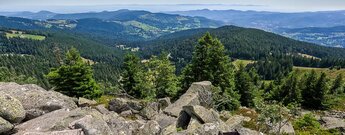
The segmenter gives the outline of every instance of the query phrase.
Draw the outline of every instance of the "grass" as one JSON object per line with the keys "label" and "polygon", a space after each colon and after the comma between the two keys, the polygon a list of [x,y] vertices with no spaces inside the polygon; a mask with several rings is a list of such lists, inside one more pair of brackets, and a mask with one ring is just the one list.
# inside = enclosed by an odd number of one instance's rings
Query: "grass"
{"label": "grass", "polygon": [[294,67],[293,69],[296,73],[301,74],[308,73],[306,72],[311,72],[313,70],[319,73],[323,72],[327,74],[326,75],[331,79],[335,79],[339,74],[342,74],[345,79],[345,69],[338,69],[340,70],[336,69],[323,68],[319,68],[303,67]]}
{"label": "grass", "polygon": [[97,99],[98,104],[104,104],[107,109],[109,106],[109,102],[116,97],[109,95],[104,95],[102,96],[101,97]]}
{"label": "grass", "polygon": [[46,37],[45,36],[35,35],[28,34],[18,33],[6,33],[6,37],[9,38],[20,38],[25,39],[38,40],[40,41],[45,40]]}
{"label": "grass", "polygon": [[238,69],[241,64],[244,66],[248,66],[246,65],[256,62],[252,60],[244,60],[238,59],[232,62],[235,66],[237,69]]}

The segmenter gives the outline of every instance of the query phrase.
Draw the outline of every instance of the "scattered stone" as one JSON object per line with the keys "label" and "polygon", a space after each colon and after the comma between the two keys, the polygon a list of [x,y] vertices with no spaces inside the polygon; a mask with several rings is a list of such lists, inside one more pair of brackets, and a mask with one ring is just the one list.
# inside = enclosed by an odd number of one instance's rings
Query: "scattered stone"
{"label": "scattered stone", "polygon": [[186,93],[181,96],[178,100],[169,106],[164,109],[164,113],[174,117],[178,117],[181,111],[183,106],[194,105],[199,105],[203,106],[207,108],[211,107],[212,103],[212,94],[211,90],[212,86],[211,82],[205,81],[203,82],[199,82],[193,83]]}
{"label": "scattered stone", "polygon": [[149,121],[145,124],[139,128],[138,132],[135,134],[140,135],[159,135],[161,130],[160,126],[159,126],[158,122],[152,120],[150,121]]}
{"label": "scattered stone", "polygon": [[118,113],[120,113],[124,111],[133,110],[140,111],[143,107],[143,106],[140,102],[133,100],[122,98],[116,98],[112,99],[109,103],[109,110],[114,111]]}
{"label": "scattered stone", "polygon": [[253,130],[246,128],[242,128],[244,127],[237,129],[236,128],[236,132],[240,134],[238,135],[263,135],[263,133]]}
{"label": "scattered stone", "polygon": [[158,115],[159,111],[159,104],[155,102],[150,102],[152,103],[148,103],[140,112],[140,115],[149,120],[151,120],[156,119],[154,118]]}
{"label": "scattered stone", "polygon": [[26,132],[25,135],[84,135],[83,131],[80,129],[75,129],[73,130],[65,130],[59,131],[43,132]]}
{"label": "scattered stone", "polygon": [[95,108],[96,110],[103,114],[108,114],[111,112],[109,110],[105,108],[105,105],[101,104],[102,105],[97,105]]}
{"label": "scattered stone", "polygon": [[74,125],[75,130],[81,128],[85,135],[113,135],[112,131],[111,130],[107,124],[107,123],[100,119],[95,118],[91,115],[86,115],[85,117],[74,122],[72,123],[76,123]]}
{"label": "scattered stone", "polygon": [[229,127],[234,129],[237,128],[241,127],[243,122],[245,119],[245,117],[240,115],[233,115],[235,116],[231,116],[231,118],[230,118],[225,122]]}
{"label": "scattered stone", "polygon": [[5,134],[12,130],[13,129],[13,125],[11,123],[0,117],[0,134]]}
{"label": "scattered stone", "polygon": [[159,107],[160,110],[163,110],[170,105],[171,105],[171,102],[169,97],[165,97],[167,98],[162,98],[158,99]]}
{"label": "scattered stone", "polygon": [[200,127],[197,129],[196,130],[193,134],[206,135],[218,135],[222,132],[219,129],[217,124],[213,123],[206,123],[204,124]]}
{"label": "scattered stone", "polygon": [[196,105],[194,106],[184,106],[183,109],[187,114],[196,119],[201,123],[211,123],[218,122],[220,119],[218,114],[213,109],[209,110],[203,107],[203,106]]}
{"label": "scattered stone", "polygon": [[0,91],[4,92],[9,95],[19,100],[26,111],[26,120],[29,120],[50,112],[64,108],[73,109],[77,108],[77,106],[73,100],[69,97],[57,92],[53,91],[48,91],[38,86],[33,84],[21,85],[14,83],[1,83],[0,86]]}
{"label": "scattered stone", "polygon": [[345,129],[345,123],[344,119],[335,118],[329,117],[321,117],[321,120],[320,121],[322,125],[326,130],[333,129],[342,129],[343,132]]}
{"label": "scattered stone", "polygon": [[20,101],[7,94],[3,93],[5,92],[0,92],[0,117],[1,117],[12,123],[18,123],[22,121],[25,117],[25,111]]}
{"label": "scattered stone", "polygon": [[94,106],[98,103],[94,100],[90,100],[85,98],[80,97],[78,100],[78,106],[81,107],[87,107]]}

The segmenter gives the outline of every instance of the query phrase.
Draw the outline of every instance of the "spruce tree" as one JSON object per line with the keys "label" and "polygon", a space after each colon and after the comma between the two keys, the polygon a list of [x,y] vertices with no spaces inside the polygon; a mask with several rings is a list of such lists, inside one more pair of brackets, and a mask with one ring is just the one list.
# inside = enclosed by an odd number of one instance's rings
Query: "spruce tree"
{"label": "spruce tree", "polygon": [[254,100],[254,95],[255,87],[252,81],[252,77],[251,79],[250,76],[245,70],[243,66],[244,65],[240,65],[239,69],[235,75],[235,87],[238,92],[239,92],[240,96],[240,101],[242,106],[253,107],[254,105],[253,98]]}
{"label": "spruce tree", "polygon": [[323,109],[327,107],[328,107],[328,105],[324,104],[328,102],[327,99],[328,101],[327,96],[327,94],[329,90],[328,85],[328,79],[325,73],[323,71],[320,76],[315,86],[315,98],[314,96],[315,101],[314,105],[318,105],[313,107],[319,109]]}
{"label": "spruce tree", "polygon": [[47,76],[48,79],[51,84],[55,86],[55,90],[60,92],[66,95],[74,97],[79,97],[96,98],[100,96],[102,94],[100,90],[98,85],[93,78],[93,71],[90,65],[86,64],[82,59],[79,53],[76,48],[71,48],[66,54],[66,58],[64,63],[59,67],[57,68],[53,68],[49,74]]}
{"label": "spruce tree", "polygon": [[303,100],[302,105],[305,107],[309,108],[313,108],[314,106],[315,101],[314,99],[316,96],[315,90],[315,86],[317,81],[317,75],[315,71],[314,70],[309,73],[304,75],[304,80],[301,81],[300,86],[302,89],[302,96]]}
{"label": "spruce tree", "polygon": [[[220,108],[232,109],[236,109],[239,105],[239,97],[238,93],[234,90],[235,86],[234,81],[234,67],[230,61],[230,59],[227,55],[223,44],[217,39],[213,39],[210,33],[206,33],[200,40],[199,38],[199,44],[195,48],[192,59],[191,64],[187,65],[183,72],[183,80],[182,82],[183,86],[183,90],[185,90],[194,82],[205,81],[211,81],[213,85],[220,88],[222,90],[218,93],[222,95],[224,99],[219,99],[219,102],[226,103],[228,104],[223,104]],[[221,101],[222,100],[229,100],[229,102]],[[179,93],[181,94],[185,92],[183,91]]]}
{"label": "spruce tree", "polygon": [[141,76],[145,76],[146,75],[141,75],[139,74],[143,72],[142,67],[140,62],[140,58],[133,54],[127,54],[125,57],[123,67],[123,71],[122,73],[120,82],[122,86],[126,93],[130,95],[138,98],[141,97],[141,91],[136,88],[138,88],[137,84],[139,83]]}
{"label": "spruce tree", "polygon": [[332,94],[343,93],[343,78],[342,74],[339,74],[334,81],[332,86],[330,90],[330,91]]}
{"label": "spruce tree", "polygon": [[290,73],[284,81],[280,89],[281,91],[280,96],[281,100],[284,105],[288,105],[292,103],[295,103],[300,104],[302,100],[301,90],[300,89],[298,84],[299,82],[299,78],[298,80],[297,74],[293,73]]}
{"label": "spruce tree", "polygon": [[170,97],[174,97],[179,89],[178,79],[176,75],[175,74],[175,66],[170,62],[168,53],[163,52],[160,56],[151,58],[149,65],[150,70],[154,72],[154,77],[155,81],[154,83],[156,91],[156,96],[157,98]]}

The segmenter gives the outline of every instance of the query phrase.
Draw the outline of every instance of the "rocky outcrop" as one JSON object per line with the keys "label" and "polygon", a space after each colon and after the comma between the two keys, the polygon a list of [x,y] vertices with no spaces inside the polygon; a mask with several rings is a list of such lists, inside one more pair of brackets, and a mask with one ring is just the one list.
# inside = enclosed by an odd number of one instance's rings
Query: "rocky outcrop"
{"label": "rocky outcrop", "polygon": [[18,123],[22,121],[25,117],[25,111],[20,101],[7,94],[3,92],[0,92],[0,117],[1,117],[12,123]]}
{"label": "rocky outcrop", "polygon": [[[212,86],[210,82],[199,82],[193,84],[181,98],[171,105],[169,98],[160,99],[155,102],[151,102],[136,100],[125,98],[115,98],[110,101],[108,110],[104,105],[99,105],[94,101],[82,98],[77,99],[74,101],[70,98],[59,93],[51,91],[47,91],[35,85],[20,85],[13,83],[0,84],[0,92],[6,90],[6,94],[0,94],[0,103],[6,103],[6,109],[0,110],[1,114],[7,114],[0,117],[0,134],[7,134],[12,133],[18,135],[44,135],[48,134],[55,135],[176,135],[185,135],[198,134],[206,135],[231,134],[257,134],[258,132],[248,129],[242,127],[241,124],[246,118],[242,116],[231,116],[229,112],[224,112],[221,119],[217,111],[212,109],[212,97],[211,90]],[[9,123],[11,122],[20,122],[24,117],[23,113],[21,119],[12,106],[18,106],[22,105],[22,112],[27,113],[31,116],[28,120],[18,124]],[[27,103],[31,99],[32,103]],[[228,120],[223,123],[223,119]]]}
{"label": "rocky outcrop", "polygon": [[48,91],[36,85],[31,84],[29,85],[21,85],[14,83],[1,83],[0,86],[0,92],[3,92],[20,101],[26,112],[26,120],[29,120],[50,112],[64,108],[72,109],[77,108],[77,106],[73,100],[69,97],[57,92],[53,91]]}
{"label": "rocky outcrop", "polygon": [[212,103],[212,94],[211,90],[212,86],[211,82],[205,81],[203,82],[201,82],[193,83],[186,93],[181,96],[178,100],[166,108],[164,109],[164,113],[170,116],[175,117],[177,118],[182,110],[183,105],[184,106],[193,105],[200,105],[206,107],[210,107]]}
{"label": "rocky outcrop", "polygon": [[143,107],[143,104],[138,101],[128,99],[124,98],[116,98],[112,99],[109,103],[109,110],[114,111],[118,113],[119,113],[130,110],[140,111]]}

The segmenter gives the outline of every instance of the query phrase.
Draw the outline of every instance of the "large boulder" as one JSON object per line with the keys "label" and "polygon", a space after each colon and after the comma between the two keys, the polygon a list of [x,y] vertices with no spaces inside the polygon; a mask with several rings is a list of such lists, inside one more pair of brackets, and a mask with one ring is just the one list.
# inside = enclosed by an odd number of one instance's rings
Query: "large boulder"
{"label": "large boulder", "polygon": [[82,129],[85,135],[111,135],[113,134],[111,130],[107,124],[106,122],[101,119],[96,118],[91,115],[86,115],[85,117],[76,121],[72,122],[73,124],[74,129]]}
{"label": "large boulder", "polygon": [[116,98],[112,99],[109,103],[109,110],[114,111],[118,113],[119,113],[130,110],[134,110],[139,111],[143,108],[143,104],[138,101],[134,100],[132,100],[124,98]]}
{"label": "large boulder", "polygon": [[0,117],[1,117],[12,123],[18,123],[22,121],[25,117],[25,111],[20,101],[7,94],[3,93],[5,92],[0,92]]}
{"label": "large boulder", "polygon": [[169,106],[170,104],[171,106],[171,101],[169,97],[165,97],[167,98],[162,98],[158,99],[159,107],[160,110],[162,110]]}
{"label": "large boulder", "polygon": [[219,129],[219,125],[218,125],[214,123],[206,123],[204,124],[200,127],[195,130],[193,134],[204,135],[218,135],[222,133]]}
{"label": "large boulder", "polygon": [[66,109],[62,109],[51,112],[31,120],[27,121],[16,126],[15,128],[18,132],[16,133],[19,135],[23,134],[27,132],[42,132],[59,131],[63,130],[72,129],[76,127],[75,124],[78,120],[85,118],[85,116],[90,115],[91,115],[93,119],[91,119],[96,121],[95,123],[96,125],[98,121],[102,121],[104,119],[102,114],[96,110],[95,109],[87,108],[79,108],[72,110]]}
{"label": "large boulder", "polygon": [[203,106],[196,105],[194,106],[184,106],[182,111],[186,112],[189,115],[193,118],[194,118],[199,121],[199,122],[203,124],[204,123],[211,123],[218,122],[220,121],[219,114],[215,111],[212,109],[209,110],[203,107]]}
{"label": "large boulder", "polygon": [[203,106],[207,108],[211,106],[212,104],[212,91],[211,93],[212,86],[211,82],[207,81],[203,81],[205,82],[199,82],[193,83],[186,93],[181,96],[178,100],[169,106],[164,109],[164,113],[173,117],[178,117],[181,111],[183,106],[194,105],[199,105]]}
{"label": "large boulder", "polygon": [[140,115],[149,120],[151,120],[155,119],[155,118],[159,113],[159,103],[153,102],[149,102],[151,103],[147,103],[147,105],[140,111]]}
{"label": "large boulder", "polygon": [[36,85],[31,84],[25,85],[21,85],[14,83],[0,83],[0,92],[4,92],[9,95],[19,100],[23,106],[26,111],[26,118],[27,120],[35,118],[44,114],[50,112],[64,108],[73,109],[77,107],[77,106],[73,100],[69,97],[57,92],[53,91],[48,91]]}
{"label": "large boulder", "polygon": [[344,119],[329,117],[321,117],[321,120],[320,121],[323,127],[328,130],[331,129],[341,129],[343,132],[345,129],[345,123]]}
{"label": "large boulder", "polygon": [[13,125],[11,123],[0,117],[0,134],[5,134],[12,130],[13,129]]}
{"label": "large boulder", "polygon": [[161,131],[161,127],[159,126],[158,122],[152,120],[150,121],[149,121],[145,124],[139,128],[136,134],[139,135],[159,135]]}
{"label": "large boulder", "polygon": [[26,132],[25,135],[84,135],[84,132],[80,129],[75,129],[73,130],[66,130],[58,131],[42,132]]}
{"label": "large boulder", "polygon": [[233,116],[232,116],[225,122],[229,127],[234,129],[237,128],[241,127],[244,121],[245,121],[245,117],[240,115],[235,115]]}

